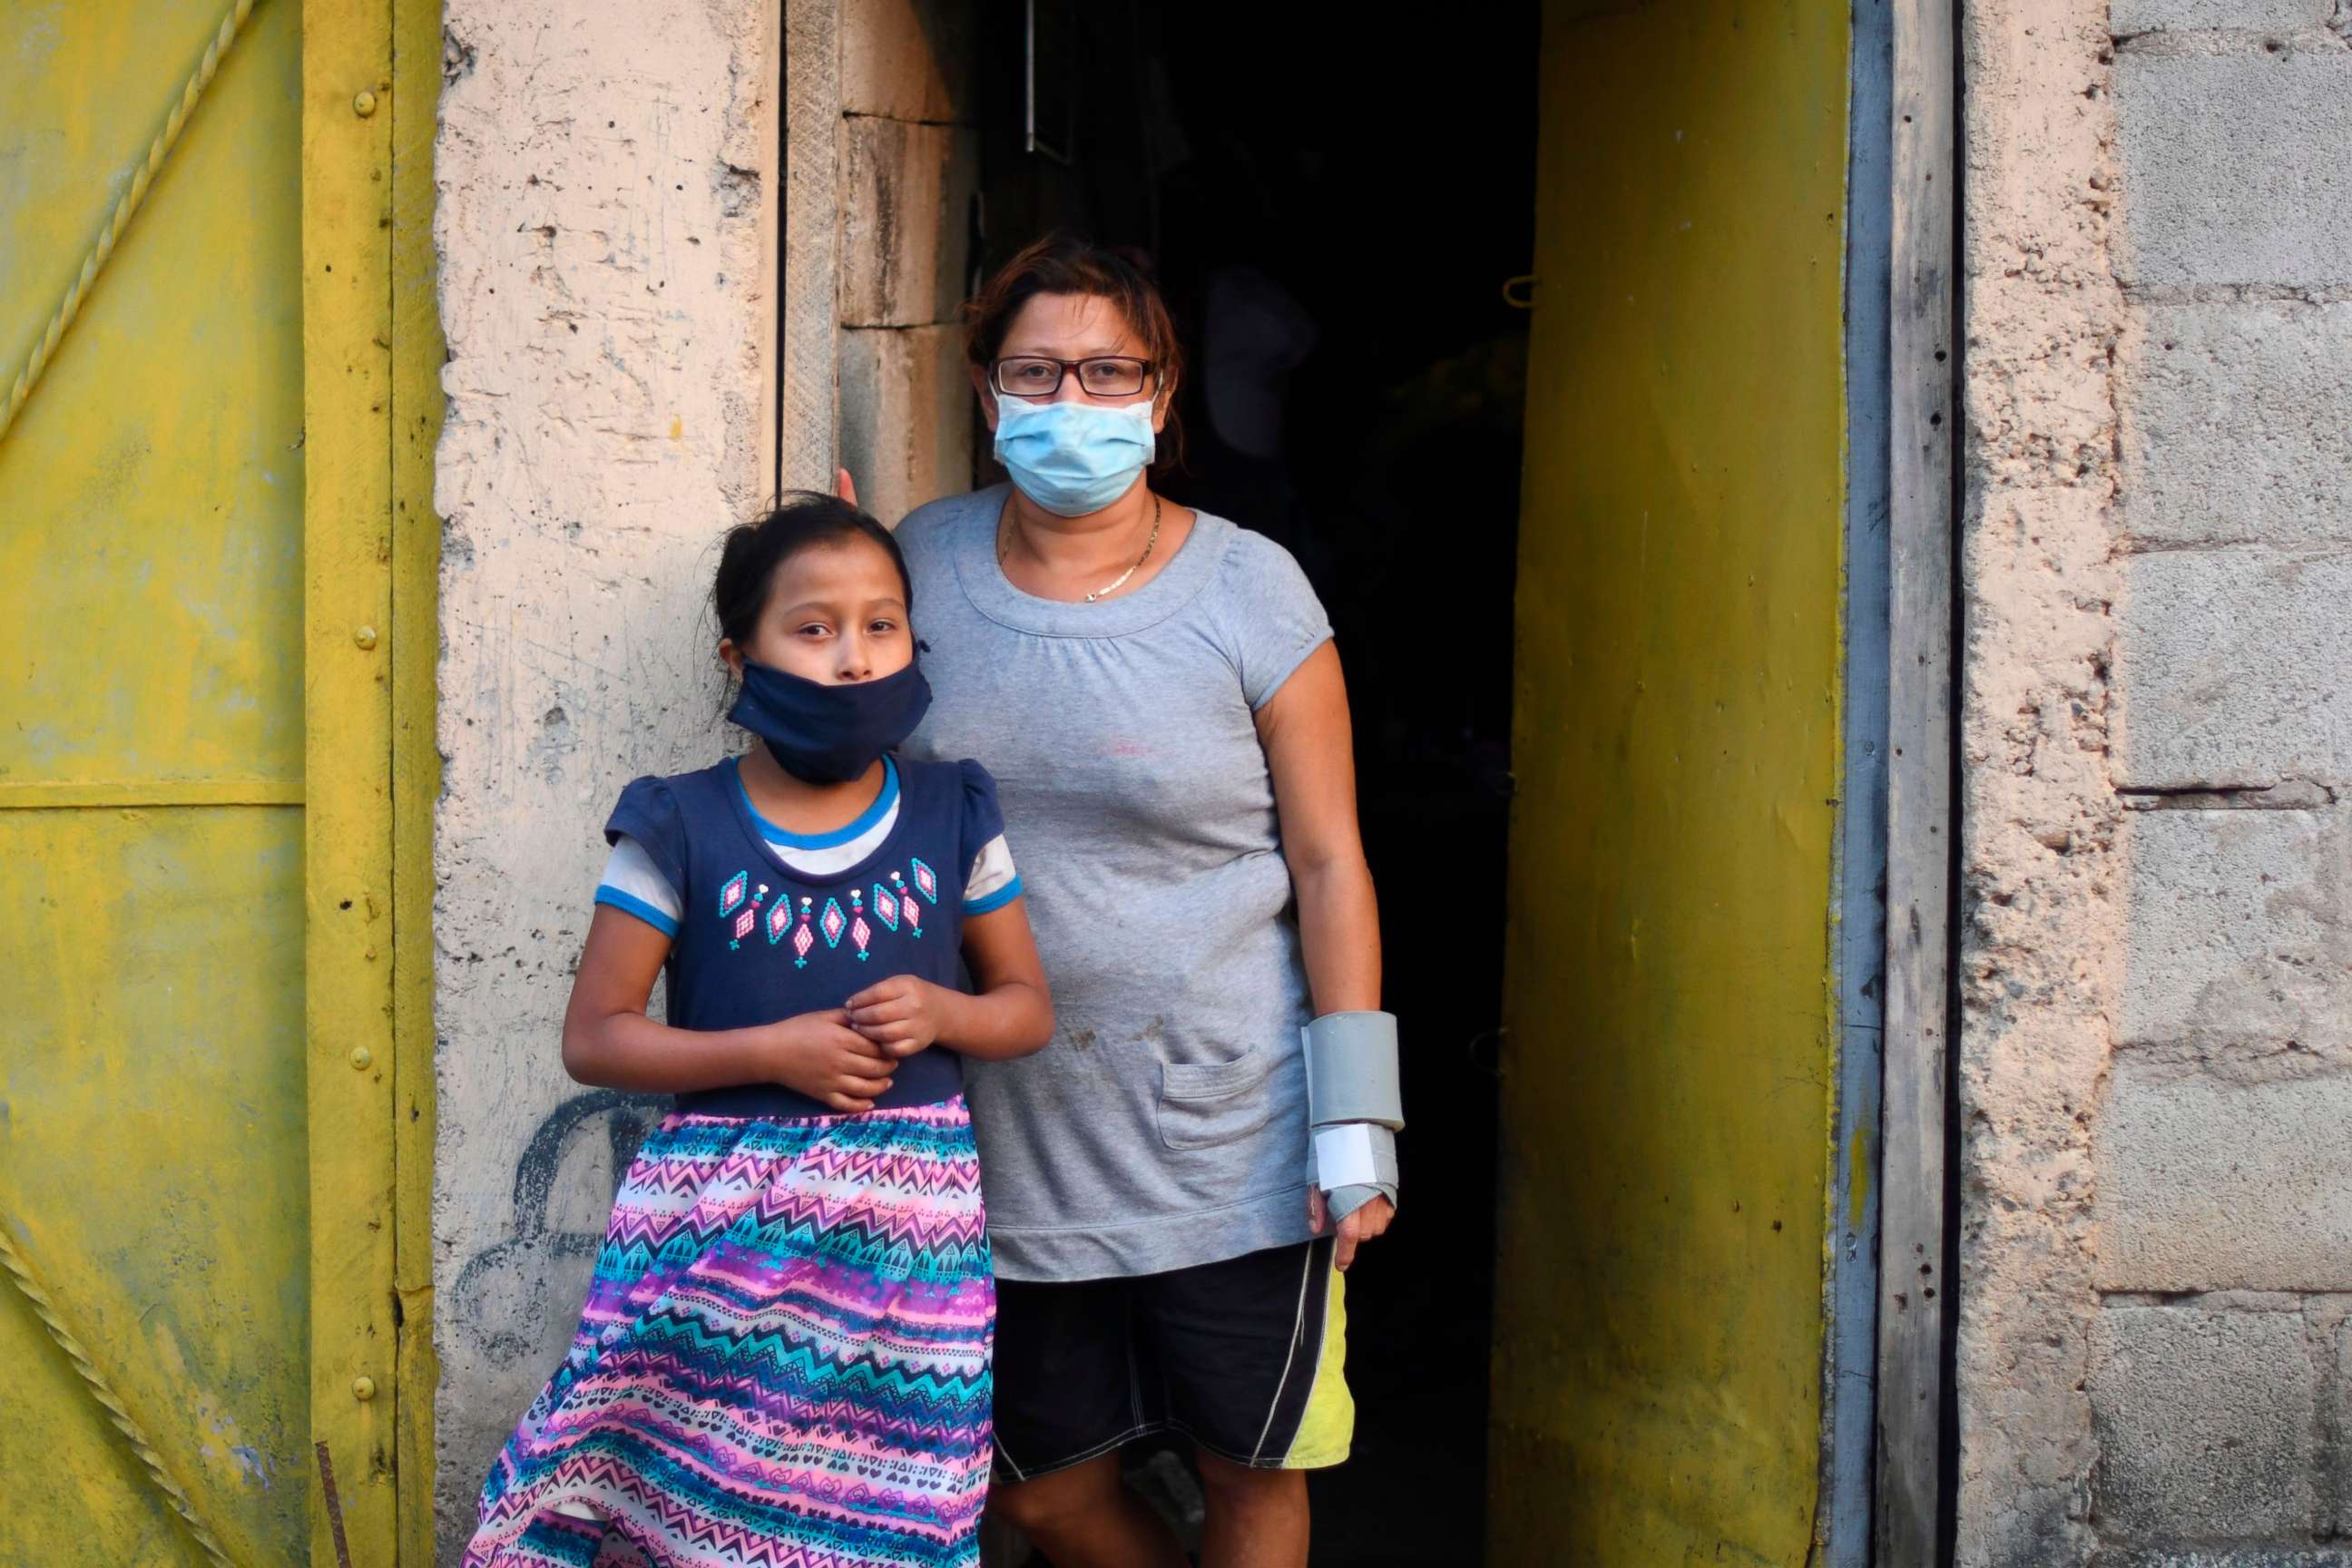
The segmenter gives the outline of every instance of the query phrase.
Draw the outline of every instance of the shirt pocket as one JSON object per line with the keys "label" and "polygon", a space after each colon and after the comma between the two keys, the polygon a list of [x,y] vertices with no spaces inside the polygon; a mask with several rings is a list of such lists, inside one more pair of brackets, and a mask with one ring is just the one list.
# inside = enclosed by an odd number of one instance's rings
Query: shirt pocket
{"label": "shirt pocket", "polygon": [[1232,1060],[1212,1063],[1163,1063],[1158,1121],[1162,1142],[1172,1151],[1214,1148],[1247,1137],[1265,1125],[1275,1110],[1266,1081],[1275,1064],[1275,1052],[1258,1047]]}

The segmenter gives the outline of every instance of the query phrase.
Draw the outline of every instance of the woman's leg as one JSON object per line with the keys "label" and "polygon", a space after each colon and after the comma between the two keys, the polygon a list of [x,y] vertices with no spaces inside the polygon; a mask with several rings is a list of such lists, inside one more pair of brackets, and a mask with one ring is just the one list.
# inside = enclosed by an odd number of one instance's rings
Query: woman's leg
{"label": "woman's leg", "polygon": [[1183,1552],[1158,1517],[1122,1480],[1116,1449],[1065,1469],[992,1490],[988,1506],[1020,1527],[1059,1568],[1187,1568]]}
{"label": "woman's leg", "polygon": [[1254,1469],[1195,1448],[1207,1503],[1200,1568],[1303,1568],[1308,1560],[1309,1509],[1305,1471],[1294,1469]]}

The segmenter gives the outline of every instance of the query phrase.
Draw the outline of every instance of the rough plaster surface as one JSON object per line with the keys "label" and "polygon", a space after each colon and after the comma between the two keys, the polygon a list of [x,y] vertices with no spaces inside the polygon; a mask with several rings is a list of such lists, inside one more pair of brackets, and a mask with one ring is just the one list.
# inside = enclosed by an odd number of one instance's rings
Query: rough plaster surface
{"label": "rough plaster surface", "polygon": [[2119,542],[2113,353],[2125,309],[2109,261],[2115,162],[2106,6],[2098,0],[2006,0],[1962,6],[1964,207],[1960,260],[1964,316],[1962,797],[1959,1072],[1963,1122],[1959,1370],[1959,1563],[2016,1568],[2085,1562],[2095,1548],[2088,1489],[2095,1451],[2085,1385],[2097,1319],[2089,1118],[2104,1086],[2120,969],[2116,942],[2126,893],[2117,837],[2122,813],[2108,773],[2107,732]]}
{"label": "rough plaster surface", "polygon": [[2346,792],[2352,777],[2352,564],[2343,424],[2346,281],[2352,269],[2352,68],[2335,6],[2288,0],[2118,0],[2117,5],[2001,0],[1964,7],[1965,558],[1959,1563],[2261,1568],[2341,1563],[2346,1457],[2341,1330],[2352,1284],[2352,942]]}
{"label": "rough plaster surface", "polygon": [[2098,1316],[2090,1386],[2102,1451],[2095,1489],[2101,1523],[2124,1540],[2307,1537],[2314,1521],[2317,1391],[2305,1318],[2289,1303],[2284,1310],[2206,1310],[2199,1306],[2110,1308]]}
{"label": "rough plaster surface", "polygon": [[436,843],[439,1104],[435,1190],[437,1513],[445,1562],[471,1529],[475,1496],[494,1450],[559,1358],[575,1318],[614,1183],[643,1125],[639,1104],[573,1086],[559,1067],[559,1025],[603,853],[602,820],[627,778],[708,761],[721,744],[702,606],[719,530],[749,511],[768,485],[771,440],[761,403],[772,311],[761,209],[774,160],[762,13],[742,0],[665,0],[588,9],[548,0],[449,0],[436,176],[441,315],[451,350],[436,501],[445,520],[438,742],[446,759]]}

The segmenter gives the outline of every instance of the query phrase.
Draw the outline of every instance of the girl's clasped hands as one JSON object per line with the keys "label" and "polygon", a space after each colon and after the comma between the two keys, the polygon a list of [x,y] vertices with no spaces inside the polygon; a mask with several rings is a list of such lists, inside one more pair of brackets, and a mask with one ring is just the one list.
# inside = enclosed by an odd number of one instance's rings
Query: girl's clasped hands
{"label": "girl's clasped hands", "polygon": [[887,978],[850,997],[845,1007],[796,1016],[772,1026],[768,1076],[770,1080],[822,1101],[835,1110],[849,1114],[867,1110],[887,1089],[899,1061],[936,1044],[960,994],[909,974]]}

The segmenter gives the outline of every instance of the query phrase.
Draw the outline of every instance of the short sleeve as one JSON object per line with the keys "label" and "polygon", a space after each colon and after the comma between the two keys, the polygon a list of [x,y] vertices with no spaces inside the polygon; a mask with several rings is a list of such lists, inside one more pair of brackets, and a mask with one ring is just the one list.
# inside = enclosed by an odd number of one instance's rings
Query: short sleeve
{"label": "short sleeve", "polygon": [[1292,554],[1276,542],[1246,530],[1237,531],[1224,564],[1221,587],[1227,639],[1235,660],[1245,700],[1253,711],[1262,708],[1309,656],[1333,635],[1322,603]]}
{"label": "short sleeve", "polygon": [[594,901],[629,913],[666,935],[676,937],[683,907],[676,888],[658,869],[637,840],[625,835],[614,843],[595,892]]}
{"label": "short sleeve", "polygon": [[604,829],[608,844],[617,845],[624,837],[635,841],[653,868],[683,901],[693,897],[686,872],[686,837],[684,815],[667,780],[646,775],[626,785]]}
{"label": "short sleeve", "polygon": [[960,837],[965,877],[961,910],[968,916],[990,912],[1020,897],[1024,889],[1005,839],[1004,826],[992,777],[980,763],[965,759],[959,764],[963,783]]}

